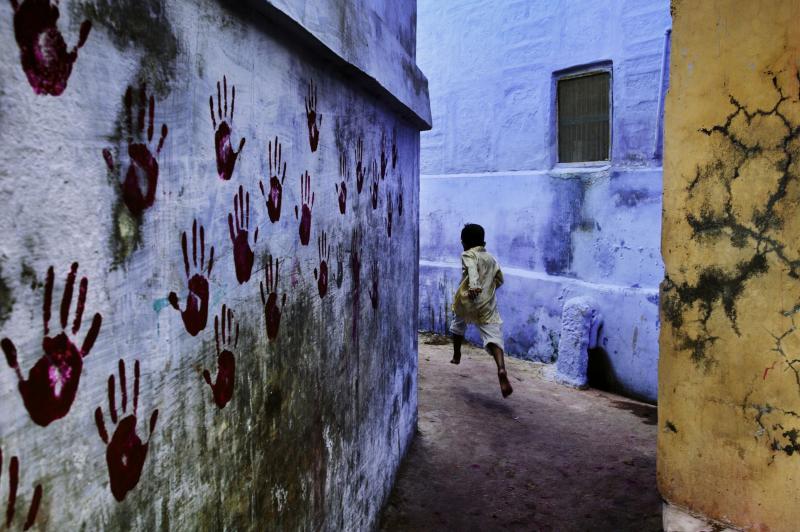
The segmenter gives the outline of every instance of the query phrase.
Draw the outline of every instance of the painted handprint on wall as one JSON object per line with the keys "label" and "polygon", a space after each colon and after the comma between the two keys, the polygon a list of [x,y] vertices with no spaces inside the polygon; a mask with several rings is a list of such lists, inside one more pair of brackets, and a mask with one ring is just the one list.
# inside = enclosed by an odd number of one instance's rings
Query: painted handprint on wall
{"label": "painted handprint on wall", "polygon": [[391,238],[392,234],[393,210],[393,200],[391,192],[387,191],[386,195],[387,211],[387,215],[386,224],[388,237]]}
{"label": "painted handprint on wall", "polygon": [[286,293],[282,295],[280,307],[278,303],[279,260],[275,258],[273,270],[273,260],[270,254],[265,270],[266,290],[263,282],[260,283],[260,290],[264,313],[268,339],[271,341],[276,339],[278,334],[280,324],[281,314],[286,302]]}
{"label": "painted handprint on wall", "polygon": [[[234,214],[228,213],[228,221],[230,237],[233,247],[233,256],[237,280],[241,284],[249,281],[254,261],[254,253],[251,247],[249,239],[250,209],[249,192],[245,193],[241,184],[238,192],[234,197],[233,201],[234,207]],[[258,227],[256,227],[253,236],[253,248],[257,242],[258,236]]]}
{"label": "painted handprint on wall", "polygon": [[358,340],[358,326],[360,315],[360,310],[361,286],[360,281],[362,244],[360,227],[353,230],[351,238],[350,265],[351,270],[352,282],[353,319],[352,336],[353,341]]}
{"label": "painted handprint on wall", "polygon": [[[19,482],[19,458],[16,456],[12,456],[9,462],[8,470],[9,482],[8,500],[6,510],[6,529],[10,529],[16,514],[16,505]],[[33,494],[22,530],[27,530],[31,528],[35,522],[43,494],[42,485],[37,483],[34,487]],[[3,455],[1,447],[0,449],[0,477],[2,477],[3,465]]]}
{"label": "painted handprint on wall", "polygon": [[377,164],[374,159],[371,163],[370,168],[371,182],[370,191],[372,208],[373,210],[377,209],[378,205],[379,178]]}
{"label": "painted handprint on wall", "polygon": [[388,157],[386,151],[386,137],[385,132],[383,129],[381,133],[380,150],[380,173],[381,179],[385,179],[386,174],[386,170],[388,163]]}
{"label": "painted handprint on wall", "polygon": [[317,281],[318,291],[320,298],[324,298],[327,293],[328,285],[330,250],[327,240],[327,235],[324,230],[318,240],[318,245],[319,267],[314,269],[314,276]]}
{"label": "painted handprint on wall", "polygon": [[281,146],[276,136],[274,144],[274,152],[272,142],[268,142],[269,180],[269,194],[266,193],[263,182],[259,179],[259,187],[266,204],[269,218],[272,223],[277,222],[280,218],[281,212],[283,185],[286,175],[286,164],[284,161],[281,169]]}
{"label": "painted handprint on wall", "polygon": [[[99,313],[95,314],[80,349],[67,334],[68,320],[78,268],[78,262],[71,264],[70,271],[67,276],[60,307],[60,318],[61,332],[51,338],[49,328],[54,280],[54,270],[52,266],[48,269],[46,280],[43,309],[44,336],[42,344],[44,355],[33,365],[26,381],[19,366],[17,350],[13,342],[5,337],[0,343],[8,364],[16,373],[19,382],[18,387],[25,406],[34,422],[41,426],[46,426],[55,420],[62,418],[68,413],[75,398],[80,381],[84,357],[88,356],[98,336],[103,318]],[[71,330],[73,336],[80,330],[88,288],[88,280],[84,276],[79,283],[77,304]]]}
{"label": "painted handprint on wall", "polygon": [[312,212],[315,196],[311,189],[311,179],[309,174],[306,170],[305,174],[300,176],[301,190],[301,206],[295,206],[295,215],[299,222],[299,230],[300,240],[302,245],[308,245],[310,238]]}
{"label": "painted handprint on wall", "polygon": [[338,200],[339,210],[341,214],[345,214],[346,210],[347,194],[347,182],[349,177],[347,155],[346,150],[342,150],[339,155],[339,176],[342,181],[334,186],[337,194]]}
{"label": "painted handprint on wall", "polygon": [[[168,131],[167,124],[162,124],[160,137],[155,149],[152,144],[154,136],[154,111],[155,103],[153,95],[147,96],[146,85],[140,87],[137,103],[137,119],[135,129],[133,123],[134,89],[128,86],[124,101],[125,105],[128,159],[128,167],[121,184],[122,199],[131,212],[137,215],[154,204],[159,174],[158,156],[163,147]],[[111,149],[104,149],[102,153],[109,171],[113,174],[119,176],[121,171],[114,163],[113,155]]]}
{"label": "painted handprint on wall", "polygon": [[395,169],[396,167],[398,157],[397,138],[397,128],[395,127],[393,128],[392,137],[391,155],[392,159],[392,169]]}
{"label": "painted handprint on wall", "polygon": [[356,143],[355,149],[356,171],[356,178],[357,192],[360,194],[362,190],[366,171],[366,167],[363,162],[364,149],[363,146],[363,138],[359,136]]}
{"label": "painted handprint on wall", "polygon": [[305,105],[308,128],[308,134],[311,152],[315,152],[318,146],[322,115],[317,113],[317,89],[312,79],[309,82],[307,95],[305,99]]}
{"label": "painted handprint on wall", "polygon": [[337,272],[335,276],[337,288],[341,289],[343,283],[344,277],[344,251],[343,247],[340,242],[337,247]]}
{"label": "painted handprint on wall", "polygon": [[209,287],[208,278],[213,268],[214,246],[210,247],[207,269],[205,263],[205,234],[202,224],[199,230],[200,241],[199,245],[200,257],[198,263],[197,228],[197,221],[195,220],[192,227],[192,268],[190,268],[186,231],[182,233],[181,241],[188,292],[186,298],[185,310],[181,310],[179,305],[178,296],[175,292],[170,292],[168,300],[172,307],[181,312],[182,320],[189,335],[195,336],[206,327],[208,313]]}
{"label": "painted handprint on wall", "polygon": [[223,304],[220,316],[215,316],[214,325],[217,360],[217,370],[216,381],[212,382],[210,371],[206,369],[203,373],[203,378],[211,388],[215,404],[221,409],[225,407],[233,396],[235,381],[235,357],[233,352],[238,344],[239,326],[234,320],[233,310]]}
{"label": "painted handprint on wall", "polygon": [[369,292],[370,299],[372,308],[377,310],[379,301],[379,274],[378,263],[377,259],[373,259],[372,263],[371,278],[371,286]]}
{"label": "painted handprint on wall", "polygon": [[60,14],[58,6],[59,0],[11,0],[11,5],[14,12],[14,27],[16,40],[20,51],[21,64],[31,86],[36,94],[60,95],[65,90],[80,48],[85,44],[91,29],[91,21],[85,20],[81,25],[77,44],[71,51],[67,51],[67,45],[57,25]]}
{"label": "painted handprint on wall", "polygon": [[[209,102],[212,125],[215,130],[215,150],[218,176],[223,180],[230,180],[232,176],[237,159],[243,148],[246,139],[242,136],[237,152],[232,148],[231,137],[235,104],[235,88],[232,84],[230,114],[228,114],[228,93],[226,76],[223,76],[223,88],[217,81],[217,112],[215,117],[213,95],[209,97]],[[217,125],[217,116],[219,120],[219,125]]]}
{"label": "painted handprint on wall", "polygon": [[[158,416],[158,409],[154,410],[150,417],[148,441],[142,442],[136,432],[138,402],[140,386],[140,369],[139,362],[137,359],[134,363],[134,378],[132,408],[132,413],[118,420],[118,411],[116,405],[116,391],[114,374],[108,377],[108,403],[110,419],[116,427],[110,439],[107,432],[102,408],[98,407],[95,411],[95,421],[100,438],[106,445],[106,459],[109,475],[111,492],[117,501],[123,501],[127,495],[139,482],[148,450],[150,440],[156,425]],[[118,366],[122,417],[126,414],[128,407],[128,393],[124,360],[120,360]]]}

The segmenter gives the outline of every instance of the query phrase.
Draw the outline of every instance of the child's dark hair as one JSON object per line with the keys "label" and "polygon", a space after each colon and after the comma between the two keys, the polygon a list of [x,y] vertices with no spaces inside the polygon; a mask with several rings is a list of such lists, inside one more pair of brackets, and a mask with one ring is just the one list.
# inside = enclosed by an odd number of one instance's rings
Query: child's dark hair
{"label": "child's dark hair", "polygon": [[461,240],[465,250],[467,250],[477,246],[485,246],[485,240],[484,242],[485,235],[484,228],[477,224],[465,224],[461,232]]}

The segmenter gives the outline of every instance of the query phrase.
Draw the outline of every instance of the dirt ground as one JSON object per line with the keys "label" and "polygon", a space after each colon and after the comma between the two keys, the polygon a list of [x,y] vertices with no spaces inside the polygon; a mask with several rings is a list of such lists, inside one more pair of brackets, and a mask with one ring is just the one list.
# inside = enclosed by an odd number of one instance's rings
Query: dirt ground
{"label": "dirt ground", "polygon": [[380,529],[386,531],[456,530],[461,531],[514,530],[595,531],[661,531],[661,500],[656,488],[655,464],[656,442],[656,407],[596,390],[579,391],[548,381],[544,373],[550,371],[550,367],[508,358],[506,363],[515,393],[504,400],[500,394],[494,362],[484,350],[465,345],[460,367],[449,364],[453,348],[441,337],[421,336],[419,358],[419,427],[382,518]]}

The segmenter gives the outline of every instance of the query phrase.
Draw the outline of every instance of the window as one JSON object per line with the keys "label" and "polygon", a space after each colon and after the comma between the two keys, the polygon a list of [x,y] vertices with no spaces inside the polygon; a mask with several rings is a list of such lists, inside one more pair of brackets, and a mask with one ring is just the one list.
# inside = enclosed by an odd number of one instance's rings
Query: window
{"label": "window", "polygon": [[610,160],[610,72],[595,72],[589,74],[572,77],[566,77],[558,80],[557,93],[558,125],[558,161],[564,163]]}

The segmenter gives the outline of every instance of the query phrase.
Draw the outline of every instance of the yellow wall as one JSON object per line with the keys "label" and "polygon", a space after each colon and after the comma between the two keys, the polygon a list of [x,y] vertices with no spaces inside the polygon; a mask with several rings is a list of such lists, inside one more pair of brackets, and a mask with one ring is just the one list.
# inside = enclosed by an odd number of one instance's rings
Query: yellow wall
{"label": "yellow wall", "polygon": [[664,179],[663,252],[667,274],[662,286],[659,393],[658,479],[660,491],[669,502],[729,523],[755,530],[800,530],[800,330],[800,254],[800,109],[798,75],[800,36],[800,0],[674,1],[670,89],[666,105]]}

